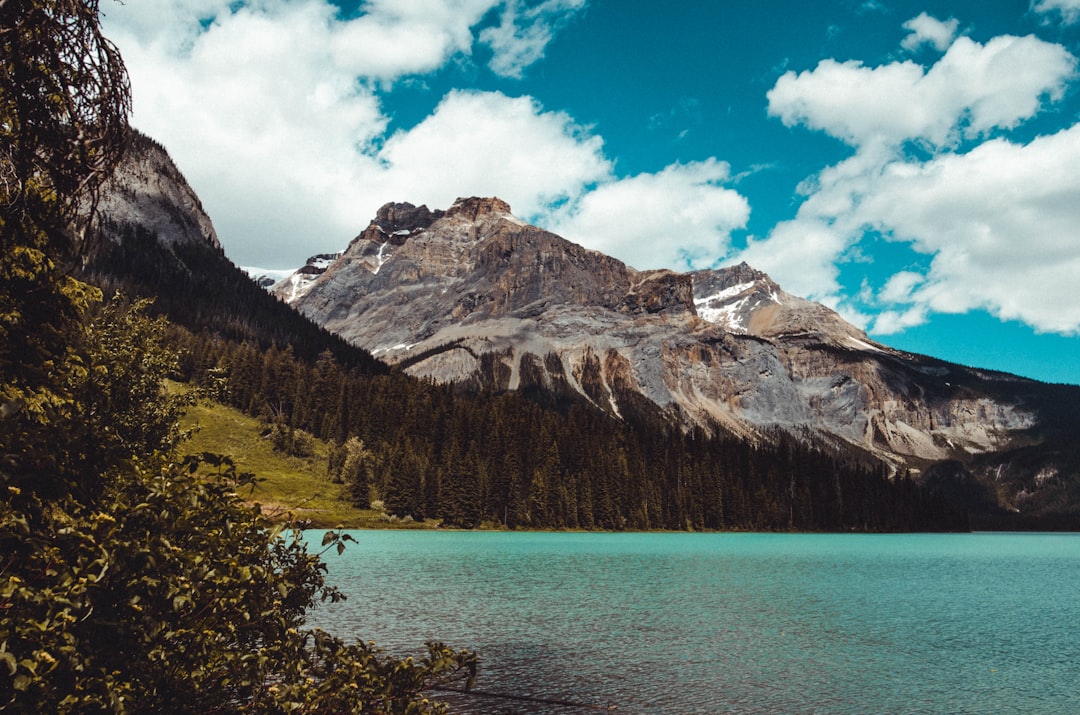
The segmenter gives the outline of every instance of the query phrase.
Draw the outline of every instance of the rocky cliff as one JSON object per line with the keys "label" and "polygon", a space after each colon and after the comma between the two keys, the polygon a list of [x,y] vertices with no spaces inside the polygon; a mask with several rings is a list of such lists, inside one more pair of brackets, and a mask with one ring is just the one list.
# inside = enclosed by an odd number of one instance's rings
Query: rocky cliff
{"label": "rocky cliff", "polygon": [[[405,203],[387,204],[337,261],[296,292],[283,282],[278,293],[310,319],[414,375],[478,388],[571,390],[616,417],[628,402],[642,395],[679,421],[753,437],[773,428],[814,435],[884,459],[896,468],[938,474],[933,465],[954,464],[969,478],[971,464],[1011,485],[1003,490],[978,476],[983,496],[1015,510],[1021,481],[1028,488],[1031,467],[1016,467],[1013,452],[1052,438],[1061,431],[1046,417],[1071,388],[1054,389],[1011,376],[972,369],[898,351],[874,341],[827,307],[787,294],[766,275],[746,265],[682,274],[669,271],[639,271],[516,219],[505,202],[494,198],[467,198],[443,212]],[[1074,483],[1078,476],[1055,467],[1053,479]]]}
{"label": "rocky cliff", "polygon": [[122,163],[102,189],[98,212],[107,237],[114,241],[119,241],[124,231],[134,227],[153,235],[165,246],[186,245],[206,245],[218,251],[222,249],[215,230],[198,197],[173,162],[164,148],[152,139],[134,131],[130,135]]}

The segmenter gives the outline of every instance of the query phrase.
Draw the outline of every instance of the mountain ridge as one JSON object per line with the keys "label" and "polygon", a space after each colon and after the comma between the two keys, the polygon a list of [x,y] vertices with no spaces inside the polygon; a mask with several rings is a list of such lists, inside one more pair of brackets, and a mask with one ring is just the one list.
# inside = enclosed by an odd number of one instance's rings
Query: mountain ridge
{"label": "mountain ridge", "polygon": [[[620,398],[638,393],[686,426],[718,428],[749,438],[774,428],[836,440],[885,460],[895,470],[935,476],[947,462],[978,470],[975,481],[1004,510],[1031,506],[1047,488],[1009,458],[1012,451],[1058,440],[1064,427],[1047,418],[1051,403],[1079,390],[1049,388],[1025,378],[962,366],[894,349],[875,341],[827,307],[787,293],[765,274],[747,265],[686,273],[663,270],[640,271],[517,219],[500,198],[462,197],[446,212],[406,203],[387,204],[343,254],[290,303],[318,324],[415,376],[475,389],[572,390],[612,416],[620,416]],[[1052,470],[1065,492],[1070,492],[1078,477],[1067,467]],[[1004,475],[1010,487],[1003,491],[993,483]]]}
{"label": "mountain ridge", "polygon": [[152,298],[151,312],[168,316],[173,323],[196,332],[208,332],[224,340],[249,341],[264,347],[291,345],[296,354],[312,358],[327,350],[344,363],[375,374],[387,371],[385,364],[304,319],[258,286],[251,277],[227,258],[210,219],[197,196],[162,145],[136,130],[130,131],[121,163],[103,186],[97,210],[99,228],[74,271],[77,276],[104,289],[108,293],[120,291],[131,297]]}

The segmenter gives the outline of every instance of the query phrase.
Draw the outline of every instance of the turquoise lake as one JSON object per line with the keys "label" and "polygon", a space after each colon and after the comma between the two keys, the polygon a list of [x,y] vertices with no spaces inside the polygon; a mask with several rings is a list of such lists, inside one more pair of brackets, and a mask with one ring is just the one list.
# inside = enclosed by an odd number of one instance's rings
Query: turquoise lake
{"label": "turquoise lake", "polygon": [[[477,651],[482,659],[477,689],[612,707],[625,714],[758,713],[932,713],[1054,714],[1080,713],[1080,534],[860,535],[359,531],[343,556],[326,555],[330,581],[347,593],[348,601],[317,608],[310,623],[349,639],[372,640],[397,656],[418,653],[429,638]],[[475,697],[443,696],[458,713],[583,713],[586,709]]]}

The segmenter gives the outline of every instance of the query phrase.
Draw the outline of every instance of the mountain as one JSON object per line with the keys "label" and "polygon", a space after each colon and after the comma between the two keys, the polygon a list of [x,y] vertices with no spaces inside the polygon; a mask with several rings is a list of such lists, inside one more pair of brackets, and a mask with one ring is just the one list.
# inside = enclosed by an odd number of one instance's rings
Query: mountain
{"label": "mountain", "polygon": [[249,341],[264,348],[289,346],[298,355],[312,359],[326,350],[345,363],[376,374],[386,372],[386,365],[304,318],[259,287],[244,270],[234,265],[225,255],[211,221],[198,198],[161,144],[140,133],[132,130],[121,165],[103,187],[98,207],[99,227],[75,271],[78,276],[111,292],[119,290],[130,296],[153,298],[153,310],[187,329],[235,341]]}
{"label": "mountain", "polygon": [[777,429],[886,461],[896,474],[907,469],[961,505],[994,519],[1010,514],[1050,519],[1080,516],[1080,457],[1073,438],[1080,423],[1080,387],[1051,385],[899,351],[875,341],[825,306],[788,294],[763,273],[746,265],[688,273],[641,271],[521,221],[499,198],[461,198],[445,211],[403,203],[386,204],[343,254],[297,289],[286,280],[273,289],[312,321],[413,375],[474,390],[526,392],[579,397],[618,419],[644,398],[676,423],[761,440]]}

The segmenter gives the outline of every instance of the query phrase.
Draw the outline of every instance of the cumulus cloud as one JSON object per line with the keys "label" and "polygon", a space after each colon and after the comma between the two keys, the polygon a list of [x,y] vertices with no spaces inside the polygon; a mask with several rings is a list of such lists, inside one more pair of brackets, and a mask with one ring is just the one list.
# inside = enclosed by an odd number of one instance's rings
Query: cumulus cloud
{"label": "cumulus cloud", "polygon": [[[196,31],[181,23],[175,28],[145,26],[137,20],[107,28],[121,49],[132,79],[134,102],[133,124],[164,143],[201,197],[226,247],[237,260],[248,261],[285,251],[316,252],[292,244],[312,243],[361,222],[343,189],[374,163],[354,148],[367,145],[384,132],[387,123],[373,90],[355,81],[355,58],[339,57],[332,50],[342,31],[329,7],[319,3],[284,3],[271,6],[221,10],[205,28]],[[143,12],[142,1],[121,6]],[[194,23],[200,29],[207,19]]]}
{"label": "cumulus cloud", "polygon": [[813,216],[808,212],[801,212],[796,219],[779,223],[764,240],[752,240],[729,263],[744,261],[767,273],[790,293],[814,299],[835,307],[839,300],[840,286],[838,280],[837,260],[849,244],[850,238],[822,218]]}
{"label": "cumulus cloud", "polygon": [[725,185],[730,179],[730,167],[724,162],[709,160],[686,164],[674,164],[657,173],[645,173],[619,180],[611,180],[586,193],[554,214],[546,223],[556,233],[585,246],[617,257],[637,269],[674,268],[681,270],[712,266],[729,251],[731,231],[745,227],[750,211],[748,200]]}
{"label": "cumulus cloud", "polygon": [[431,116],[415,127],[392,136],[378,154],[384,166],[381,178],[386,191],[437,207],[448,207],[456,197],[464,195],[498,195],[509,203],[517,215],[532,219],[544,214],[549,207],[580,195],[588,185],[609,179],[612,164],[604,157],[602,140],[574,123],[571,117],[561,112],[546,112],[530,97],[511,98],[499,93],[455,91],[445,97]]}
{"label": "cumulus cloud", "polygon": [[[1040,330],[1071,334],[1080,332],[1080,307],[1075,300],[1075,276],[1080,274],[1080,180],[1074,170],[1080,160],[1080,125],[1021,144],[1001,136],[1062,95],[1075,74],[1077,60],[1062,47],[1030,37],[1001,36],[982,44],[965,37],[956,38],[939,61],[927,69],[909,60],[870,68],[857,62],[822,61],[814,70],[783,75],[769,93],[769,112],[789,126],[801,125],[828,133],[854,147],[855,154],[809,178],[801,187],[805,197],[794,220],[779,224],[765,239],[754,241],[736,257],[765,268],[786,287],[856,312],[860,297],[842,298],[838,267],[860,251],[861,241],[873,236],[903,243],[929,259],[926,273],[905,269],[890,277],[869,300],[877,316],[870,328],[883,335],[924,323],[931,314],[984,310],[1001,318],[1020,320]],[[922,159],[904,151],[908,142],[918,143]],[[908,27],[917,35],[926,35],[929,23]]]}
{"label": "cumulus cloud", "polygon": [[921,274],[911,271],[900,271],[892,276],[880,292],[880,299],[890,303],[909,303],[913,301],[912,292],[921,284],[925,282],[925,278]]}
{"label": "cumulus cloud", "polygon": [[944,51],[951,45],[959,27],[959,21],[953,17],[946,21],[941,21],[923,12],[916,17],[909,20],[903,24],[903,28],[909,31],[909,35],[905,37],[901,44],[903,48],[909,51],[915,51],[925,45],[929,45],[939,51]]}
{"label": "cumulus cloud", "polygon": [[875,316],[870,331],[878,335],[890,335],[902,332],[907,329],[925,324],[928,320],[928,311],[924,305],[916,305],[903,310],[890,309],[882,311]]}
{"label": "cumulus cloud", "polygon": [[823,60],[814,70],[784,73],[767,94],[769,114],[782,120],[786,126],[804,125],[827,133],[855,147],[876,142],[898,145],[908,141],[924,142],[936,147],[948,147],[962,138],[976,138],[993,129],[1008,129],[1031,117],[1042,107],[1042,98],[1060,99],[1076,68],[1076,59],[1059,45],[1045,42],[1035,37],[997,36],[984,45],[965,37],[958,38],[939,61],[928,70],[913,61],[895,62],[871,68],[858,61]]}
{"label": "cumulus cloud", "polygon": [[922,164],[897,164],[889,167],[869,188],[852,220],[875,227],[893,240],[908,242],[915,250],[934,257],[925,277],[902,272],[892,278],[881,293],[881,300],[941,313],[959,313],[981,308],[1004,319],[1020,320],[1041,330],[1065,333],[1080,332],[1080,306],[1075,299],[1076,277],[1080,272],[1080,205],[1074,198],[1080,194],[1080,179],[1074,169],[1080,161],[1080,125],[1021,145],[1000,139],[984,143],[967,154],[948,154]]}
{"label": "cumulus cloud", "polygon": [[[367,0],[354,17],[326,0],[142,0],[106,7],[104,29],[120,48],[133,81],[134,125],[164,143],[203,200],[231,257],[240,262],[295,261],[349,240],[386,200],[419,200],[448,205],[458,193],[505,193],[528,213],[608,176],[610,165],[602,155],[602,142],[574,125],[565,114],[547,113],[531,99],[513,100],[503,95],[451,94],[414,131],[387,136],[389,122],[379,94],[403,79],[428,73],[471,54],[475,44],[490,44],[492,70],[514,75],[539,58],[559,28],[585,6],[584,0],[546,0],[538,4],[509,0]],[[479,29],[491,11],[501,12],[503,29],[486,35]],[[508,178],[531,162],[531,171]]]}

